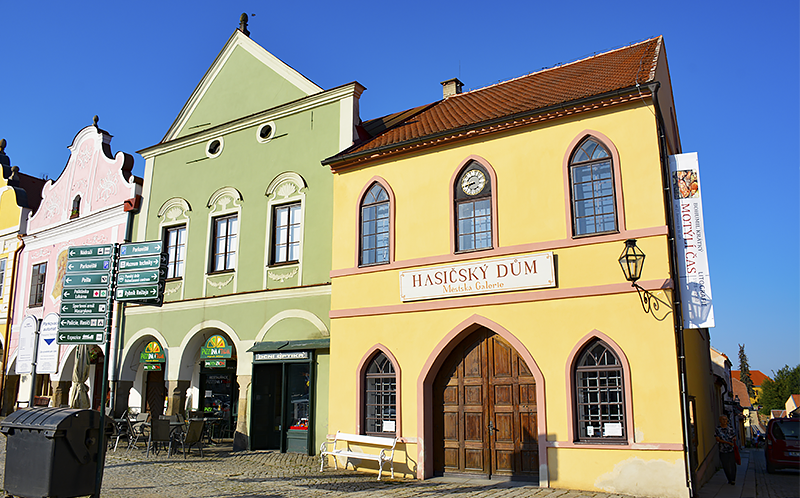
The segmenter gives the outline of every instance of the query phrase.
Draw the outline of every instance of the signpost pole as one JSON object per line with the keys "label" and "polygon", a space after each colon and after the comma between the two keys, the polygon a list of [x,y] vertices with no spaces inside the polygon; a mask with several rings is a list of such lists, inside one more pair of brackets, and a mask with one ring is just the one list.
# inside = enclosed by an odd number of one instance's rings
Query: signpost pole
{"label": "signpost pole", "polygon": [[42,319],[35,318],[37,323],[34,334],[34,338],[33,351],[31,363],[31,382],[30,395],[28,407],[33,409],[34,405],[36,386],[36,380],[38,345]]}

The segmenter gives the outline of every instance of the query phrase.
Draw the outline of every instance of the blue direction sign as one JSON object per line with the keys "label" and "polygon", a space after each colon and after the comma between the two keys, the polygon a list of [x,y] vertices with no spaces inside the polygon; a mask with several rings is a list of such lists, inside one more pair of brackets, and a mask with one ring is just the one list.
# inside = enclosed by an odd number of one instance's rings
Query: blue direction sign
{"label": "blue direction sign", "polygon": [[106,288],[64,288],[62,291],[62,301],[90,301],[90,300],[107,302],[111,296],[109,290]]}
{"label": "blue direction sign", "polygon": [[73,274],[67,273],[65,276],[63,281],[64,287],[96,286],[108,286],[110,280],[108,273],[79,273]]}
{"label": "blue direction sign", "polygon": [[151,255],[159,255],[162,253],[163,241],[149,241],[151,242],[146,242],[122,244],[120,247],[120,258]]}
{"label": "blue direction sign", "polygon": [[160,267],[166,267],[168,261],[168,257],[167,253],[162,253],[158,255],[139,257],[132,257],[120,259],[119,266],[119,271],[130,270],[139,270],[156,269]]}
{"label": "blue direction sign", "polygon": [[104,338],[103,340],[104,333],[101,331],[65,331],[59,330],[57,338],[58,344],[104,344]]}
{"label": "blue direction sign", "polygon": [[164,280],[166,273],[167,272],[157,269],[153,270],[136,271],[126,272],[120,272],[117,277],[117,284],[121,286],[126,285],[136,285],[157,283]]}
{"label": "blue direction sign", "polygon": [[158,300],[160,296],[163,296],[163,284],[152,284],[150,285],[142,285],[126,287],[121,287],[117,288],[115,299],[118,301],[131,301],[147,299]]}
{"label": "blue direction sign", "polygon": [[93,271],[98,272],[109,272],[112,268],[112,263],[110,258],[104,259],[92,259],[68,261],[66,268],[67,272],[75,273],[76,272],[89,272]]}
{"label": "blue direction sign", "polygon": [[110,243],[105,245],[89,246],[74,246],[68,248],[68,259],[91,258],[106,257],[112,255],[114,246]]}
{"label": "blue direction sign", "polygon": [[104,330],[107,323],[107,317],[103,316],[101,317],[60,317],[59,322],[59,331],[66,329],[97,329]]}
{"label": "blue direction sign", "polygon": [[109,305],[106,299],[102,301],[68,302],[62,302],[60,309],[60,314],[63,316],[77,315],[86,316],[97,316],[95,315],[105,316],[109,310]]}

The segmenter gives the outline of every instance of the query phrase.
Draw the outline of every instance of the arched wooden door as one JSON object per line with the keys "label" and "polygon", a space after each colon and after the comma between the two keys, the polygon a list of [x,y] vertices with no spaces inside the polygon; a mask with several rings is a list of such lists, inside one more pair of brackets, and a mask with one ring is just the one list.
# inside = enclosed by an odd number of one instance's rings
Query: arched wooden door
{"label": "arched wooden door", "polygon": [[467,337],[453,350],[436,377],[433,394],[434,412],[434,470],[436,474],[480,474],[490,477],[517,477],[537,479],[539,465],[536,396],[535,380],[528,367],[513,347],[501,337],[487,329],[482,328]]}

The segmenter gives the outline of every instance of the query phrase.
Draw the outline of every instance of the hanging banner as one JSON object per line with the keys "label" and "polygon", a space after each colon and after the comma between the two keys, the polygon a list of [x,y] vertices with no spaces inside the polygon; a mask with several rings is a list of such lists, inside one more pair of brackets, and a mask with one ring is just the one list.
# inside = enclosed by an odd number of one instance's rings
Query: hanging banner
{"label": "hanging banner", "polygon": [[715,326],[702,207],[702,200],[699,176],[698,156],[696,152],[669,156],[669,162],[673,205],[674,223],[678,259],[679,283],[683,313],[684,328],[710,328]]}
{"label": "hanging banner", "polygon": [[58,369],[59,345],[57,341],[57,335],[59,327],[59,319],[60,317],[58,313],[50,313],[41,321],[39,340],[37,351],[37,374],[48,374],[57,373]]}
{"label": "hanging banner", "polygon": [[214,335],[208,339],[201,349],[200,359],[223,359],[232,357],[232,349],[223,336],[219,335]]}

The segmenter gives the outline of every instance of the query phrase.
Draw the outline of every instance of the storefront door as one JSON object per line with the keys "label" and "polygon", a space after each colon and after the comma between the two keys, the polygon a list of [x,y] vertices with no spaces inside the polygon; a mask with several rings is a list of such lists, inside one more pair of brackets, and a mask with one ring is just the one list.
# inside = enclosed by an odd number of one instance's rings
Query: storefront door
{"label": "storefront door", "polygon": [[200,376],[200,400],[199,407],[205,417],[216,419],[215,433],[220,434],[231,428],[235,427],[236,421],[236,411],[238,399],[238,384],[236,378],[236,360],[227,360],[225,366],[220,368],[210,368],[201,363]]}
{"label": "storefront door", "polygon": [[[253,450],[262,449],[279,450],[283,452],[296,452],[308,454],[310,449],[311,394],[312,393],[311,361],[295,362],[282,361],[284,353],[275,353],[272,359],[253,364],[250,443]],[[311,357],[310,353],[302,352],[307,359]]]}
{"label": "storefront door", "polygon": [[479,474],[489,477],[519,477],[535,479],[538,475],[538,436],[536,415],[535,381],[530,371],[515,349],[502,338],[487,329],[480,329],[469,336],[456,347],[445,362],[434,383],[434,408],[435,472],[439,474]]}

